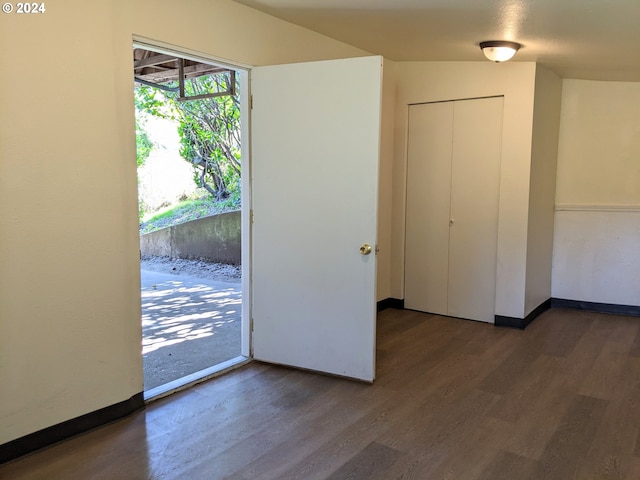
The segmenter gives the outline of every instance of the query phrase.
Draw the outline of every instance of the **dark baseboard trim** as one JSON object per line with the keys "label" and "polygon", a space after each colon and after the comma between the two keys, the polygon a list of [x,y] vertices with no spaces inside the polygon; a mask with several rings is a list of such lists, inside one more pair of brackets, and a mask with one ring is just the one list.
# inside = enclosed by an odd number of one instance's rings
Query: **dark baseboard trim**
{"label": "dark baseboard trim", "polygon": [[58,424],[8,442],[0,446],[0,464],[4,463],[40,449],[70,438],[129,415],[144,408],[144,400],[142,392],[124,401]]}
{"label": "dark baseboard trim", "polygon": [[524,329],[537,317],[545,311],[552,307],[552,299],[548,299],[542,303],[523,319],[512,317],[496,315],[494,320],[495,326],[516,328],[520,329]]}
{"label": "dark baseboard trim", "polygon": [[402,299],[391,298],[387,298],[377,302],[377,311],[381,311],[389,308],[398,309],[404,309],[404,300]]}
{"label": "dark baseboard trim", "polygon": [[554,308],[562,308],[587,311],[619,315],[632,316],[640,316],[640,306],[626,305],[611,304],[573,300],[553,298],[551,300],[551,306]]}

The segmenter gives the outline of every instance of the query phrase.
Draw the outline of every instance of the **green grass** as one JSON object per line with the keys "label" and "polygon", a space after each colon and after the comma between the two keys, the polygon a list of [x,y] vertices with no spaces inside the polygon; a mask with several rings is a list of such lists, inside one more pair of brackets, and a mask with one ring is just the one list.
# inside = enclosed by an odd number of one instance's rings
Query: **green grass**
{"label": "green grass", "polygon": [[220,202],[217,202],[210,196],[193,199],[188,199],[181,202],[155,214],[149,218],[144,220],[140,225],[140,233],[143,234],[182,223],[216,214],[239,209],[240,205],[239,199],[230,198]]}

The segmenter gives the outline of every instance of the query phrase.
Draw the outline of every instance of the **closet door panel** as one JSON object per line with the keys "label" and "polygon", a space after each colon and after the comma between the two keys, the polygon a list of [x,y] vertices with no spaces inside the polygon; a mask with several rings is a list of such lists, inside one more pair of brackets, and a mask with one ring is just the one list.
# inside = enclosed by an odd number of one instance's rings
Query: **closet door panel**
{"label": "closet door panel", "polygon": [[448,305],[448,315],[494,323],[497,231],[502,132],[503,97],[454,101],[454,128],[452,158],[451,219],[449,240]]}
{"label": "closet door panel", "polygon": [[453,102],[411,105],[409,111],[407,186],[405,288],[405,308],[447,315],[447,288],[449,241],[449,218],[453,129]]}

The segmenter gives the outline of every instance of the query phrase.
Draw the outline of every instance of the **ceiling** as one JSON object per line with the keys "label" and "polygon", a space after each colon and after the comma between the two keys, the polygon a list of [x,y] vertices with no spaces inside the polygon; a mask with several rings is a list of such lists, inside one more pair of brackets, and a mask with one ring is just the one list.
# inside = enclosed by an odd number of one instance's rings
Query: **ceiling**
{"label": "ceiling", "polygon": [[523,47],[512,61],[537,61],[566,78],[629,81],[640,81],[640,0],[233,0],[240,3],[368,51],[398,61],[476,61],[484,59],[478,46],[479,42],[487,40],[509,40],[521,43]]}

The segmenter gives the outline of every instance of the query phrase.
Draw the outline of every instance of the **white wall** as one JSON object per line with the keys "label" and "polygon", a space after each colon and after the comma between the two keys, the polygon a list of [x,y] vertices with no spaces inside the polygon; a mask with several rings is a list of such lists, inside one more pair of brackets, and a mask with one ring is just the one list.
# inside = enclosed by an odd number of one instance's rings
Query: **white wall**
{"label": "white wall", "polygon": [[640,83],[575,80],[563,80],[563,90],[558,159],[552,291],[553,297],[572,300],[640,306],[640,257],[638,247],[640,241]]}
{"label": "white wall", "polygon": [[604,205],[619,206],[640,205],[640,83],[575,80],[564,79],[563,86],[556,201],[557,205]]}
{"label": "white wall", "polygon": [[534,102],[533,133],[531,153],[531,169],[529,211],[529,226],[527,240],[527,258],[525,308],[525,316],[551,297],[551,282],[556,176],[562,82],[560,78],[552,72],[538,65],[536,69],[536,80]]}
{"label": "white wall", "polygon": [[599,210],[595,207],[571,209],[556,211],[553,264],[553,298],[610,304],[640,306],[640,208],[633,209]]}
{"label": "white wall", "polygon": [[496,315],[523,318],[525,311],[525,287],[527,256],[530,170],[536,65],[532,63],[493,64],[486,62],[404,62],[396,64],[396,106],[393,187],[393,201],[391,295],[396,298],[403,298],[406,167],[406,143],[409,104],[438,101],[504,95],[503,135],[498,237],[498,258],[496,288]]}
{"label": "white wall", "polygon": [[142,391],[142,383],[137,204],[132,65],[132,35],[153,38],[191,51],[246,64],[256,65],[365,55],[362,51],[225,0],[195,0],[178,3],[165,0],[118,0],[107,2],[68,0],[48,5],[45,15],[0,15],[0,64],[8,66],[0,77],[0,261],[0,445],[7,441],[122,401]]}

